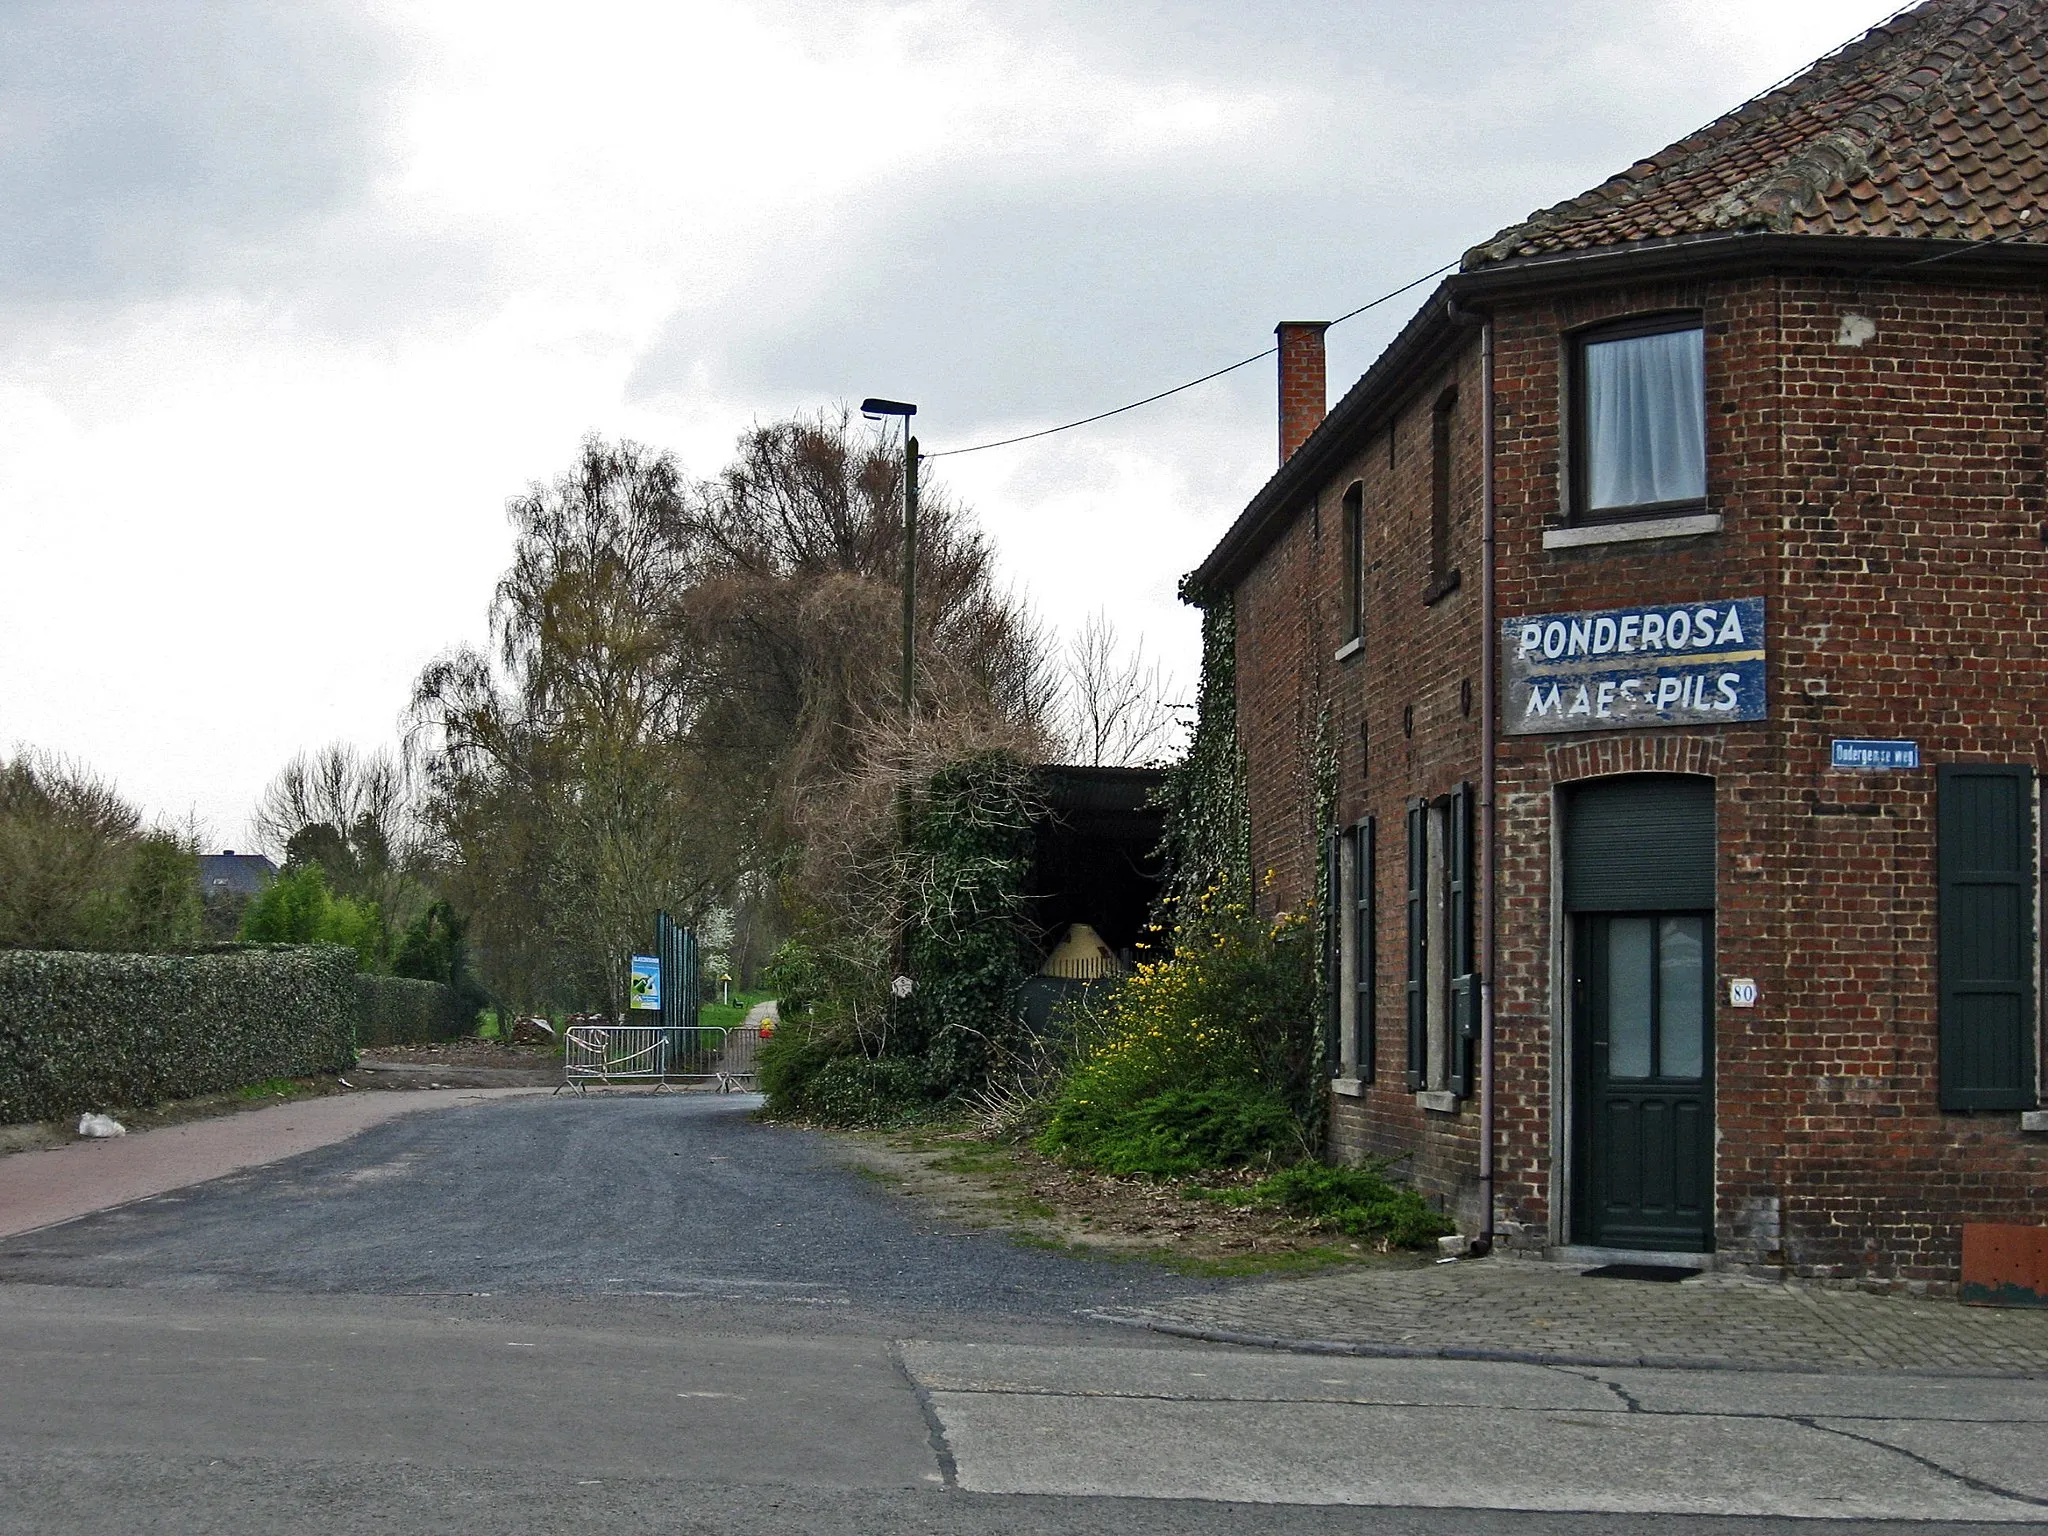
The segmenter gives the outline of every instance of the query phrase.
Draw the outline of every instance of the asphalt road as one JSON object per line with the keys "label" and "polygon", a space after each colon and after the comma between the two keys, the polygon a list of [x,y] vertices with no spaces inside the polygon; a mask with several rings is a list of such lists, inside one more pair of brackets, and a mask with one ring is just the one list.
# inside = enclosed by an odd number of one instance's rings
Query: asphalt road
{"label": "asphalt road", "polygon": [[1189,1286],[1143,1265],[1092,1263],[938,1225],[831,1162],[817,1139],[750,1123],[746,1101],[667,1097],[649,1100],[518,1100],[433,1111],[279,1164],[0,1244],[0,1531],[979,1532],[1578,1532],[1811,1530],[1949,1532],[2048,1526],[2048,1396],[2034,1383],[1898,1376],[1568,1370],[1437,1361],[1330,1359],[1191,1346],[1086,1321],[1083,1312]]}
{"label": "asphalt road", "polygon": [[833,1162],[821,1138],[752,1121],[752,1096],[543,1096],[448,1108],[385,1123],[337,1146],[0,1244],[0,1281],[356,1294],[649,1295],[848,1309],[886,1316],[957,1315],[1070,1319],[1078,1308],[1135,1301],[1200,1287],[1149,1266],[1088,1262],[919,1219],[916,1209]]}

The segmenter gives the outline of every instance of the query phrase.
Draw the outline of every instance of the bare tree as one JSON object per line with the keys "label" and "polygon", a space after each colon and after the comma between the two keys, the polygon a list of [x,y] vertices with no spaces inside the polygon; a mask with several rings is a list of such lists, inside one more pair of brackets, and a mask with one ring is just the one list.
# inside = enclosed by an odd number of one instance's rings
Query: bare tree
{"label": "bare tree", "polygon": [[166,950],[199,939],[200,909],[195,846],[172,827],[145,828],[139,814],[110,783],[82,765],[54,755],[22,751],[11,761],[0,760],[0,947]]}
{"label": "bare tree", "polygon": [[385,750],[365,754],[347,743],[335,742],[316,751],[295,755],[267,786],[250,821],[259,845],[276,854],[285,854],[293,840],[310,827],[325,826],[352,849],[371,854],[384,864],[402,861],[413,837],[409,784],[401,763]]}
{"label": "bare tree", "polygon": [[113,785],[80,764],[53,755],[22,751],[10,762],[0,762],[0,943],[11,947],[78,948],[98,923],[94,908],[125,879],[132,849],[141,831],[141,815],[123,799]]}
{"label": "bare tree", "polygon": [[1096,610],[1069,641],[1063,660],[1062,736],[1073,761],[1090,766],[1134,766],[1156,763],[1168,755],[1179,734],[1179,723],[1170,702],[1174,682],[1159,661],[1146,659],[1142,638],[1124,652],[1114,625],[1104,610]]}

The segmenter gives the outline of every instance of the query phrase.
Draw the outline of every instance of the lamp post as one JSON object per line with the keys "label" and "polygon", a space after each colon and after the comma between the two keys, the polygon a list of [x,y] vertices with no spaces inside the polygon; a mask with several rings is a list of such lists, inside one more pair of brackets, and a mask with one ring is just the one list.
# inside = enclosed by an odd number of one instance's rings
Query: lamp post
{"label": "lamp post", "polygon": [[916,575],[919,451],[916,438],[910,434],[909,425],[918,408],[913,404],[873,397],[863,400],[860,411],[870,420],[894,415],[903,418],[905,435],[904,547],[902,561],[902,629],[901,694],[906,724],[914,718]]}

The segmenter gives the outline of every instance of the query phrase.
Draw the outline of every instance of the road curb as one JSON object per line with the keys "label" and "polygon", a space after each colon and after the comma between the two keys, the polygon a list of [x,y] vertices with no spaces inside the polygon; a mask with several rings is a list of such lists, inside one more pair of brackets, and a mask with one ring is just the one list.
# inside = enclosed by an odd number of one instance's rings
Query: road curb
{"label": "road curb", "polygon": [[1165,1320],[1086,1310],[1079,1315],[1094,1321],[1203,1342],[1313,1355],[1519,1364],[1562,1367],[1849,1376],[1913,1376],[1999,1380],[2048,1380],[2048,1372],[1936,1366],[1862,1366],[1804,1363],[1773,1363],[1731,1359],[1649,1355],[1609,1356],[1451,1346],[1403,1345],[1369,1341],[1300,1339],[1223,1329],[1210,1329]]}

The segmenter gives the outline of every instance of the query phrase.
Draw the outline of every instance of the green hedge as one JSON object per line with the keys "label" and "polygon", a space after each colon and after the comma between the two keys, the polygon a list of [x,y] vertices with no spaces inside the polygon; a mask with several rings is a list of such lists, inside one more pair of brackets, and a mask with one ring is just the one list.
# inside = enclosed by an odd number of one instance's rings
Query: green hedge
{"label": "green hedge", "polygon": [[353,979],[361,1013],[355,1040],[359,1047],[427,1043],[464,1036],[475,1028],[475,1011],[461,991],[443,983],[371,974],[357,974]]}
{"label": "green hedge", "polygon": [[352,1064],[359,1005],[351,982],[356,956],[340,947],[322,946],[172,955],[0,950],[0,1124],[37,1120],[222,1091],[265,1079],[341,1070]]}

